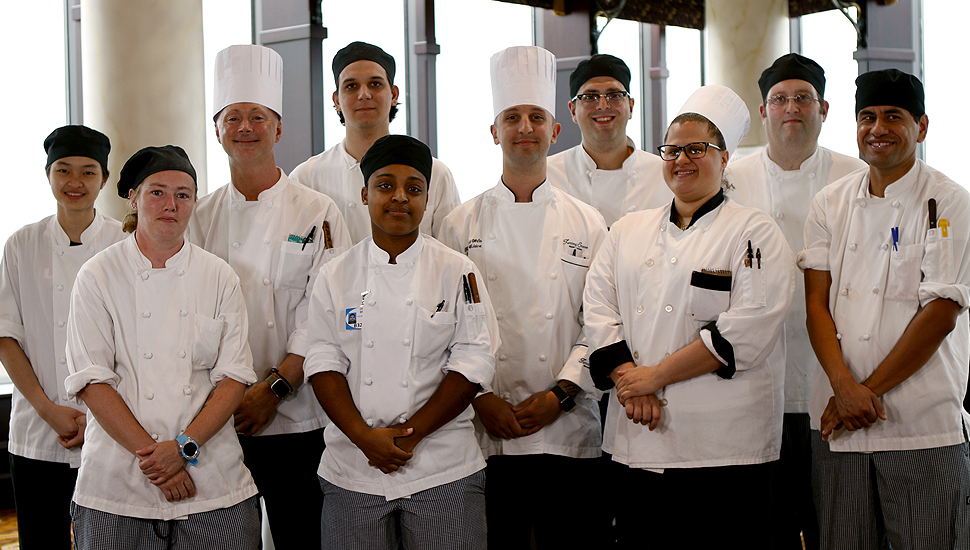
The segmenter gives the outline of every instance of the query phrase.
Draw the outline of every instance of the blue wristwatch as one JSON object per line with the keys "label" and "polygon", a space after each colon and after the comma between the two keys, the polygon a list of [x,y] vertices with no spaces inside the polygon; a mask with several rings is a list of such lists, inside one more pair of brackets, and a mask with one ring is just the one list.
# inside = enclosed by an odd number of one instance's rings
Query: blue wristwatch
{"label": "blue wristwatch", "polygon": [[195,466],[198,462],[198,457],[200,453],[200,447],[197,442],[186,434],[182,433],[174,440],[178,443],[182,457],[186,460],[189,465]]}

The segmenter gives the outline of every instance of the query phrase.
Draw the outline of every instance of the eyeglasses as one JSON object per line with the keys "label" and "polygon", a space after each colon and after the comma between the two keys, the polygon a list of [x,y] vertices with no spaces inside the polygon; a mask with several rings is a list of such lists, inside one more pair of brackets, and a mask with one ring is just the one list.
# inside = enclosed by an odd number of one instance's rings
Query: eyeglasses
{"label": "eyeglasses", "polygon": [[605,94],[577,94],[571,101],[580,101],[584,107],[593,107],[599,104],[600,97],[606,98],[607,105],[612,106],[621,102],[626,98],[629,97],[629,93],[622,91],[618,92],[612,92]]}
{"label": "eyeglasses", "polygon": [[664,144],[657,147],[661,158],[666,161],[672,161],[677,159],[682,151],[686,154],[689,159],[702,159],[706,154],[710,146],[718,150],[723,151],[722,147],[706,142],[695,142],[682,146]]}
{"label": "eyeglasses", "polygon": [[793,96],[787,96],[779,94],[767,98],[768,105],[775,108],[783,108],[787,106],[790,100],[794,100],[797,106],[802,107],[807,107],[820,100],[808,94],[800,94]]}

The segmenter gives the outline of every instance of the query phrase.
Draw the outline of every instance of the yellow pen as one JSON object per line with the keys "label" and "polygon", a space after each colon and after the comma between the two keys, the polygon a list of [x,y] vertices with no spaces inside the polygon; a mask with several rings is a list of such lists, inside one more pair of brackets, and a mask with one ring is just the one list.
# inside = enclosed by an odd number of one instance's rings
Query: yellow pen
{"label": "yellow pen", "polygon": [[948,237],[948,222],[946,218],[941,218],[938,224],[941,231],[941,237]]}

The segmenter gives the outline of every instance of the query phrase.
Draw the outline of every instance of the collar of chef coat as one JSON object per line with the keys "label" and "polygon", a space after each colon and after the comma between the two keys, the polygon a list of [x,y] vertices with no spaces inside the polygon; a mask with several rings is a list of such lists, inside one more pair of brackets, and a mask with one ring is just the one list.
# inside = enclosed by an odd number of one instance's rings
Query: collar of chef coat
{"label": "collar of chef coat", "polygon": [[[694,214],[686,229],[692,226],[705,215],[719,206],[724,200],[724,192],[722,188],[718,193],[702,205]],[[675,205],[675,203],[672,199],[670,211],[669,221],[676,226],[678,216]]]}
{"label": "collar of chef coat", "polygon": [[[279,178],[273,186],[260,192],[257,197],[257,202],[259,202],[273,199],[282,193],[288,183],[287,178],[283,170],[277,167],[279,174]],[[245,202],[246,198],[234,185],[230,185],[229,194],[231,201],[241,201]]]}
{"label": "collar of chef coat", "polygon": [[[416,263],[423,245],[423,236],[419,233],[417,238],[408,249],[398,255],[396,259],[396,264],[411,267]],[[369,253],[368,253],[370,265],[388,265],[390,258],[389,254],[381,248],[372,239],[368,245]]]}
{"label": "collar of chef coat", "polygon": [[[637,155],[636,154],[637,147],[631,138],[627,137],[626,145],[632,150],[623,162],[620,170],[627,171],[631,169],[635,163]],[[582,161],[583,167],[588,173],[592,172],[598,169],[595,162],[586,150],[581,144],[579,148],[581,152],[580,157]]]}
{"label": "collar of chef coat", "polygon": [[[136,229],[125,241],[126,254],[133,259],[138,274],[143,273],[144,271],[152,269],[152,263],[142,252],[138,246],[135,237]],[[164,268],[171,268],[180,266],[187,260],[189,253],[188,251],[191,246],[183,234],[183,245],[175,254],[166,261]]]}
{"label": "collar of chef coat", "polygon": [[910,171],[887,187],[882,198],[873,196],[869,191],[869,172],[867,172],[863,178],[855,203],[858,204],[862,201],[867,200],[880,200],[893,198],[897,198],[911,191],[917,183],[920,171],[921,161],[917,159]]}
{"label": "collar of chef coat", "polygon": [[343,140],[338,144],[337,149],[340,157],[345,164],[348,170],[354,169],[359,167],[359,162],[351,155],[349,153],[346,148],[346,140]]}
{"label": "collar of chef coat", "polygon": [[[547,177],[532,193],[532,202],[535,203],[548,201],[553,199],[555,195],[553,188]],[[502,201],[513,203],[515,202],[515,195],[504,183],[500,177],[499,184],[493,190],[492,196]]]}
{"label": "collar of chef coat", "polygon": [[[55,246],[70,247],[71,243],[70,239],[58,221],[56,215],[50,218],[49,226]],[[91,243],[96,235],[100,232],[104,224],[103,217],[98,215],[95,210],[94,221],[81,233],[81,243],[86,244]]]}
{"label": "collar of chef coat", "polygon": [[821,148],[817,146],[812,155],[803,161],[797,170],[785,170],[768,156],[767,146],[761,153],[762,161],[769,178],[778,179],[784,179],[797,177],[804,173],[818,173],[821,169],[822,161]]}

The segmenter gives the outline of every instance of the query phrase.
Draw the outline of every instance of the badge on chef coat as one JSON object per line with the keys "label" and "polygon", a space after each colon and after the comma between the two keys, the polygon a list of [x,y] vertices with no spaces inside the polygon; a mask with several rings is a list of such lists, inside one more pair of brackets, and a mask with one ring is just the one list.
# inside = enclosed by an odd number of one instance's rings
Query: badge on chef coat
{"label": "badge on chef coat", "polygon": [[362,321],[360,318],[360,308],[356,307],[346,308],[345,313],[345,330],[358,330],[362,329]]}

